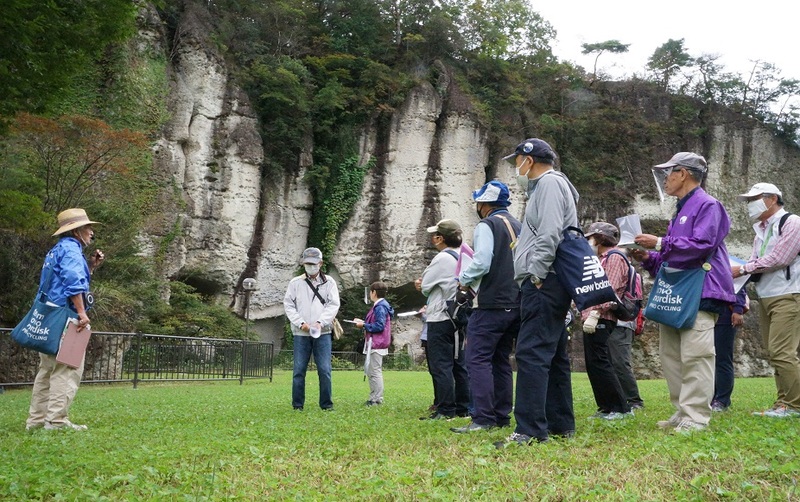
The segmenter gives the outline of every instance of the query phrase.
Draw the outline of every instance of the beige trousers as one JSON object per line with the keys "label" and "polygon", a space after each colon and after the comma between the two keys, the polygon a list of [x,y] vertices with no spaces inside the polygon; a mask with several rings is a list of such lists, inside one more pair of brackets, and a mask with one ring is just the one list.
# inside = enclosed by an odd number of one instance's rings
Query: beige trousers
{"label": "beige trousers", "polygon": [[713,397],[714,387],[715,354],[714,341],[714,328],[718,315],[700,311],[692,328],[680,330],[660,324],[660,352],[662,368],[669,389],[670,399],[676,410],[675,416],[702,424],[708,424],[711,416],[710,403]]}
{"label": "beige trousers", "polygon": [[777,404],[783,404],[795,410],[800,410],[800,362],[797,351],[800,344],[800,294],[789,294],[768,298],[759,299],[760,328],[764,346],[768,354],[769,360],[775,371],[775,379],[777,390]]}
{"label": "beige trousers", "polygon": [[370,391],[370,395],[369,400],[373,402],[382,403],[384,395],[384,385],[382,373],[382,367],[383,355],[376,352],[371,352],[368,372],[368,376]]}
{"label": "beige trousers", "polygon": [[48,355],[40,353],[40,362],[39,369],[34,382],[27,426],[32,427],[44,425],[46,422],[54,424],[64,423],[68,418],[68,412],[76,394],[83,374],[85,357],[79,368],[74,369],[57,362],[55,356]]}

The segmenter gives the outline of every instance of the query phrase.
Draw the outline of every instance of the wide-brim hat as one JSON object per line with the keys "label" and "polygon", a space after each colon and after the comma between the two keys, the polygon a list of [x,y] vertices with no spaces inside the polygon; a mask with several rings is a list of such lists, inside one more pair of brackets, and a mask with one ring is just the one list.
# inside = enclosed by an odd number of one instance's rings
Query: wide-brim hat
{"label": "wide-brim hat", "polygon": [[98,224],[100,223],[89,219],[84,209],[78,208],[72,208],[62,211],[57,217],[59,227],[57,231],[51,235],[56,236],[80,227],[91,224]]}

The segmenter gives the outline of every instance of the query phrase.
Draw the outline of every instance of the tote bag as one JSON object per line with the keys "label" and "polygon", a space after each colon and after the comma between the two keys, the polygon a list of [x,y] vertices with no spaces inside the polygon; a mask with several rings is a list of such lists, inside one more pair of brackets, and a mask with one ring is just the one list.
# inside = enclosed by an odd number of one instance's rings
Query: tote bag
{"label": "tote bag", "polygon": [[[57,355],[61,338],[65,330],[68,319],[78,316],[67,307],[61,307],[47,303],[47,295],[40,289],[30,310],[22,320],[14,329],[11,334],[13,340],[21,346],[49,355]],[[49,284],[53,268],[49,268],[43,284]]]}
{"label": "tote bag", "polygon": [[705,276],[709,267],[707,263],[700,268],[683,270],[669,268],[667,263],[662,263],[661,267],[658,272],[646,306],[644,314],[646,318],[677,329],[685,329],[690,328],[694,325],[699,308]]}
{"label": "tote bag", "polygon": [[556,256],[553,266],[559,280],[563,287],[568,291],[578,310],[584,309],[609,302],[616,302],[617,298],[600,261],[584,236],[582,230],[576,227],[567,227],[563,232],[563,239],[557,249]]}

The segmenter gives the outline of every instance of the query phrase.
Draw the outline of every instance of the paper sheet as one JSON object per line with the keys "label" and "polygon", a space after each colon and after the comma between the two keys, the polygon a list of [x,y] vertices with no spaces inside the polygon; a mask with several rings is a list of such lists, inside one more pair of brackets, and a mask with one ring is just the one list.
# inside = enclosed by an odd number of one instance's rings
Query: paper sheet
{"label": "paper sheet", "polygon": [[[741,289],[745,284],[750,277],[749,275],[745,275],[733,279],[734,287],[734,291],[737,295]],[[731,267],[744,265],[746,262],[740,259],[733,256],[729,256],[729,262]]]}
{"label": "paper sheet", "polygon": [[624,216],[616,219],[616,222],[620,230],[620,237],[618,247],[638,249],[645,249],[634,242],[634,238],[642,233],[640,218],[638,214]]}

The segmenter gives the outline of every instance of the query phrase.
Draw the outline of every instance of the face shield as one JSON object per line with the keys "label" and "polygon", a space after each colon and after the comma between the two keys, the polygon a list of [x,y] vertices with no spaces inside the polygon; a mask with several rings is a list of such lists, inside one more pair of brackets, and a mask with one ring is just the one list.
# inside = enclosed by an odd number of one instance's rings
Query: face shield
{"label": "face shield", "polygon": [[674,171],[674,167],[669,167],[665,168],[652,168],[652,171],[654,178],[657,190],[661,201],[663,203],[665,198],[666,182],[667,177]]}

